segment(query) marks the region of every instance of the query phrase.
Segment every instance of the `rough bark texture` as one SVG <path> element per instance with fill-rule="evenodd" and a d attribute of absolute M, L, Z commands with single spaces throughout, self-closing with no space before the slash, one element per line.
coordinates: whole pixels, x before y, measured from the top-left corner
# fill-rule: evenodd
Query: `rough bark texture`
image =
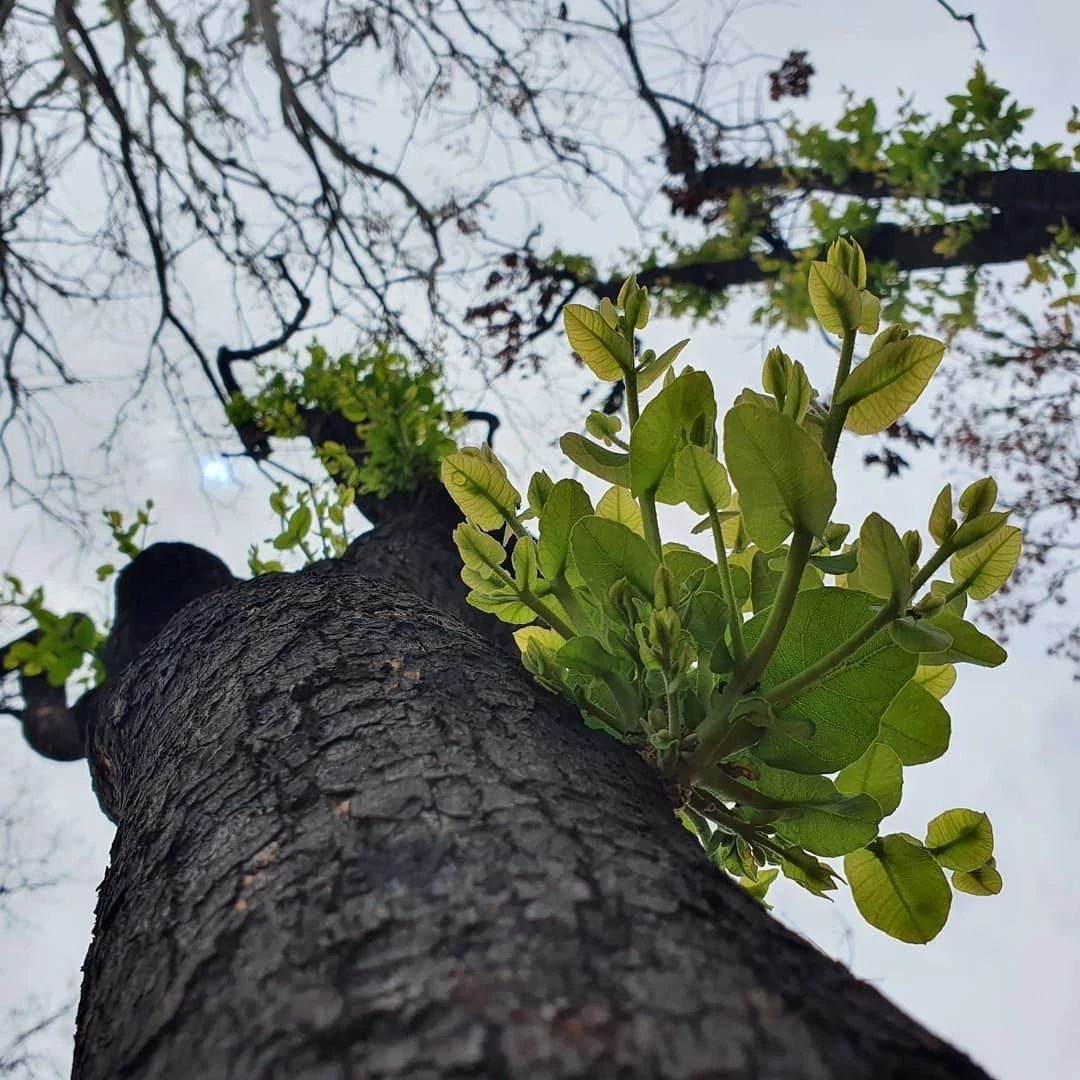
<path fill-rule="evenodd" d="M 973 1063 L 914 1024 L 874 991 L 786 930 L 715 870 L 675 820 L 659 783 L 635 754 L 584 727 L 572 712 L 537 690 L 518 664 L 461 623 L 357 569 L 379 544 L 383 568 L 415 559 L 405 532 L 396 546 L 385 535 L 356 547 L 350 560 L 240 584 L 205 597 L 181 611 L 104 698 L 91 733 L 90 758 L 119 826 L 100 897 L 78 1018 L 74 1071 L 77 1080 L 190 1080 L 500 1077 L 528 1078 L 689 1077 L 894 1080 L 983 1077 Z"/>

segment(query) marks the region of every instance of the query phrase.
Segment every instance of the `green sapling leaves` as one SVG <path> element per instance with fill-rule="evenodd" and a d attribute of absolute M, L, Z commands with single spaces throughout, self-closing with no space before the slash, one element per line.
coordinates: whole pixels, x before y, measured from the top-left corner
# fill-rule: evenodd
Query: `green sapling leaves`
<path fill-rule="evenodd" d="M 526 667 L 543 685 L 575 702 L 586 722 L 632 746 L 661 773 L 679 816 L 717 867 L 741 880 L 759 901 L 779 875 L 823 897 L 843 880 L 826 860 L 840 857 L 858 909 L 871 924 L 904 941 L 927 942 L 942 930 L 953 891 L 990 896 L 1001 889 L 988 819 L 977 811 L 951 810 L 931 821 L 925 843 L 906 833 L 879 836 L 882 818 L 903 812 L 904 770 L 939 758 L 949 747 L 952 721 L 942 701 L 956 679 L 955 663 L 996 666 L 1005 651 L 967 619 L 966 601 L 984 599 L 1005 584 L 1021 552 L 1020 533 L 995 506 L 997 489 L 988 478 L 966 488 L 956 510 L 947 484 L 930 510 L 928 536 L 870 513 L 850 540 L 851 526 L 831 520 L 838 496 L 832 464 L 841 433 L 882 431 L 917 400 L 942 360 L 943 344 L 895 326 L 878 333 L 862 363 L 854 364 L 856 337 L 877 332 L 880 304 L 866 289 L 867 264 L 857 242 L 842 240 L 809 269 L 809 302 L 825 330 L 842 338 L 831 403 L 819 402 L 801 363 L 775 348 L 765 357 L 761 391 L 745 388 L 719 423 L 712 381 L 703 371 L 672 369 L 686 342 L 633 359 L 635 335 L 648 323 L 648 296 L 632 277 L 596 310 L 569 304 L 564 315 L 569 342 L 601 380 L 625 380 L 628 423 L 595 411 L 559 441 L 566 456 L 585 473 L 584 482 L 535 474 L 528 487 L 528 513 L 518 516 L 518 493 L 488 448 L 447 455 L 442 468 L 446 486 L 469 521 L 455 532 L 471 603 L 523 627 L 514 633 Z M 703 551 L 663 538 L 658 509 L 677 504 L 701 518 L 691 534 L 703 534 Z M 515 534 L 512 555 L 490 532 Z M 662 389 L 642 396 L 662 376 Z"/>

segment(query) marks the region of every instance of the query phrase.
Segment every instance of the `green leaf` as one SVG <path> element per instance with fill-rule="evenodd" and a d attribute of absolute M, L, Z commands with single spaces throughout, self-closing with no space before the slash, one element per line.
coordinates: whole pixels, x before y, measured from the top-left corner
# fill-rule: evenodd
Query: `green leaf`
<path fill-rule="evenodd" d="M 600 676 L 618 671 L 620 666 L 616 657 L 606 650 L 598 639 L 591 636 L 579 636 L 569 640 L 558 649 L 557 661 L 570 669 L 584 674 Z"/>
<path fill-rule="evenodd" d="M 714 455 L 700 446 L 690 445 L 685 447 L 676 455 L 674 473 L 676 487 L 681 501 L 700 514 L 723 509 L 728 505 L 731 493 L 727 472 Z"/>
<path fill-rule="evenodd" d="M 878 740 L 896 751 L 904 766 L 917 765 L 937 759 L 948 749 L 951 733 L 951 721 L 947 711 L 937 698 L 918 682 L 912 681 L 905 686 L 892 702 L 882 719 Z"/>
<path fill-rule="evenodd" d="M 485 531 L 493 531 L 514 518 L 521 497 L 509 481 L 501 465 L 478 454 L 467 454 L 459 451 L 444 458 L 440 468 L 440 476 L 445 487 L 466 518 Z"/>
<path fill-rule="evenodd" d="M 880 323 L 881 307 L 880 299 L 865 289 L 860 292 L 862 303 L 861 319 L 857 328 L 860 333 L 867 334 L 873 334 L 877 332 Z"/>
<path fill-rule="evenodd" d="M 508 588 L 482 592 L 475 589 L 469 592 L 466 598 L 468 603 L 477 609 L 494 615 L 502 621 L 513 624 L 525 624 L 533 622 L 536 618 L 536 613 L 526 604 L 521 601 L 515 592 Z"/>
<path fill-rule="evenodd" d="M 625 578 L 646 597 L 652 597 L 654 576 L 659 562 L 654 552 L 644 540 L 621 523 L 597 516 L 587 516 L 580 519 L 572 529 L 570 543 L 574 562 L 591 592 L 601 601 L 605 600 L 612 585 L 621 578 Z"/>
<path fill-rule="evenodd" d="M 864 794 L 870 796 L 880 808 L 881 816 L 888 816 L 895 811 L 901 801 L 903 781 L 903 771 L 901 759 L 893 749 L 881 742 L 874 742 L 859 759 L 840 772 L 835 781 L 837 790 L 844 794 L 853 795 Z"/>
<path fill-rule="evenodd" d="M 947 920 L 951 904 L 951 891 L 943 873 L 931 854 L 922 846 L 897 833 L 880 838 L 867 848 L 845 856 L 844 867 L 856 906 L 867 922 L 893 937 L 909 943 L 927 943 L 939 933 Z"/>
<path fill-rule="evenodd" d="M 946 484 L 939 493 L 933 506 L 929 520 L 929 531 L 931 536 L 938 545 L 943 544 L 950 534 L 951 528 L 956 526 L 952 516 L 952 491 L 951 484 Z"/>
<path fill-rule="evenodd" d="M 857 552 L 853 550 L 833 555 L 815 555 L 810 557 L 809 562 L 824 573 L 831 575 L 844 575 L 853 572 L 857 565 Z"/>
<path fill-rule="evenodd" d="M 952 874 L 952 883 L 955 890 L 972 895 L 981 896 L 996 895 L 1001 892 L 1003 885 L 1002 876 L 996 868 L 995 858 L 990 858 L 986 864 L 972 871 L 957 871 Z"/>
<path fill-rule="evenodd" d="M 593 513 L 591 500 L 580 483 L 571 479 L 562 479 L 557 482 L 551 490 L 540 516 L 539 527 L 540 536 L 538 553 L 540 566 L 546 579 L 553 581 L 562 576 L 564 572 L 570 548 L 570 537 L 573 526 L 582 518 Z"/>
<path fill-rule="evenodd" d="M 684 339 L 668 349 L 651 362 L 642 365 L 636 374 L 638 393 L 647 389 L 668 370 L 688 343 L 690 339 Z"/>
<path fill-rule="evenodd" d="M 775 549 L 789 536 L 794 526 L 802 526 L 818 537 L 826 530 L 836 498 L 836 486 L 829 463 L 820 446 L 788 416 L 753 405 L 738 405 L 727 413 L 724 423 L 724 453 L 732 479 L 738 489 L 743 522 L 747 535 L 765 551 Z"/>
<path fill-rule="evenodd" d="M 780 872 L 778 868 L 762 870 L 755 881 L 744 877 L 739 879 L 739 883 L 748 894 L 768 909 L 770 906 L 765 901 L 767 891 Z"/>
<path fill-rule="evenodd" d="M 796 848 L 792 848 L 787 851 L 781 861 L 781 870 L 785 877 L 795 882 L 818 897 L 829 899 L 827 892 L 836 890 L 839 877 L 829 865 Z"/>
<path fill-rule="evenodd" d="M 951 646 L 952 642 L 951 636 L 924 618 L 915 618 L 911 616 L 905 616 L 893 621 L 889 626 L 890 636 L 899 646 L 907 651 L 919 654 L 927 652 L 938 652 Z"/>
<path fill-rule="evenodd" d="M 297 541 L 302 540 L 307 534 L 310 529 L 313 518 L 311 509 L 306 505 L 301 505 L 294 510 L 289 519 L 287 533 Z"/>
<path fill-rule="evenodd" d="M 679 502 L 679 495 L 673 479 L 673 459 L 678 450 L 689 443 L 704 446 L 710 445 L 715 436 L 716 405 L 712 384 L 705 372 L 685 371 L 667 385 L 645 408 L 631 431 L 630 442 L 631 491 L 636 497 L 653 491 L 659 501 L 668 503 Z"/>
<path fill-rule="evenodd" d="M 489 578 L 497 576 L 497 571 L 504 567 L 506 560 L 506 552 L 502 545 L 493 537 L 482 531 L 473 524 L 466 522 L 458 525 L 453 532 L 453 538 L 465 568 L 473 571 L 482 577 Z"/>
<path fill-rule="evenodd" d="M 997 499 L 998 491 L 996 481 L 991 477 L 987 476 L 972 482 L 961 494 L 958 501 L 959 510 L 967 521 L 991 512 Z"/>
<path fill-rule="evenodd" d="M 911 408 L 923 391 L 940 363 L 944 352 L 944 344 L 919 334 L 883 346 L 869 356 L 851 372 L 836 396 L 836 404 L 849 407 L 844 427 L 859 434 L 873 434 L 885 430 Z"/>
<path fill-rule="evenodd" d="M 671 571 L 680 585 L 688 585 L 691 577 L 698 571 L 703 571 L 714 568 L 715 564 L 700 552 L 683 547 L 670 544 L 664 546 L 664 555 L 665 563 Z"/>
<path fill-rule="evenodd" d="M 862 320 L 862 299 L 859 290 L 841 270 L 822 262 L 814 260 L 810 267 L 808 283 L 810 302 L 816 318 L 825 331 L 839 335 L 849 330 L 855 330 Z"/>
<path fill-rule="evenodd" d="M 921 666 L 916 669 L 914 681 L 920 684 L 938 700 L 942 700 L 956 683 L 956 671 L 954 665 L 947 665 Z"/>
<path fill-rule="evenodd" d="M 538 582 L 537 563 L 537 544 L 531 537 L 519 537 L 514 545 L 512 555 L 512 564 L 514 572 L 514 584 L 519 591 L 535 593 Z"/>
<path fill-rule="evenodd" d="M 622 421 L 618 416 L 606 414 L 597 410 L 591 410 L 586 420 L 586 430 L 590 435 L 604 443 L 610 443 L 622 428 Z"/>
<path fill-rule="evenodd" d="M 861 589 L 876 596 L 895 600 L 895 611 L 905 610 L 911 594 L 911 568 L 902 542 L 894 527 L 877 513 L 871 513 L 865 520 L 860 531 L 858 554 L 858 569 L 849 582 L 850 587 Z"/>
<path fill-rule="evenodd" d="M 954 555 L 950 563 L 950 568 L 955 584 L 963 586 L 964 590 L 975 600 L 984 600 L 1001 588 L 1012 574 L 1021 553 L 1022 541 L 1022 531 L 1012 525 L 998 529 L 980 545 L 966 552 Z"/>
<path fill-rule="evenodd" d="M 951 870 L 969 872 L 983 866 L 992 855 L 994 841 L 992 827 L 987 814 L 968 809 L 959 808 L 946 811 L 931 820 L 927 827 L 926 846 L 937 861 L 944 867 Z"/>
<path fill-rule="evenodd" d="M 641 513 L 636 501 L 626 487 L 612 486 L 601 498 L 596 507 L 596 515 L 620 522 L 636 533 L 643 536 L 644 531 Z"/>
<path fill-rule="evenodd" d="M 813 391 L 803 366 L 799 361 L 794 361 L 778 347 L 770 349 L 763 364 L 762 385 L 775 399 L 777 409 L 801 424 L 812 399 Z M 757 395 L 750 396 L 746 400 L 752 401 Z"/>
<path fill-rule="evenodd" d="M 950 538 L 950 546 L 954 552 L 958 553 L 975 545 L 979 545 L 987 538 L 994 534 L 1007 520 L 1009 516 L 1009 511 L 991 511 L 976 516 L 960 525 Z"/>
<path fill-rule="evenodd" d="M 878 804 L 865 794 L 847 796 L 840 793 L 832 781 L 823 776 L 800 774 L 762 766 L 757 780 L 748 785 L 770 798 L 787 806 L 799 808 L 800 814 L 793 819 L 783 819 L 776 824 L 777 833 L 784 839 L 814 854 L 825 856 L 838 856 L 862 847 L 877 835 L 881 814 Z"/>
<path fill-rule="evenodd" d="M 987 667 L 997 667 L 1006 660 L 1007 654 L 1002 647 L 967 621 L 946 610 L 933 616 L 932 621 L 935 626 L 952 636 L 952 645 L 942 651 L 922 655 L 921 662 L 925 665 L 933 666 L 951 663 L 965 662 Z"/>
<path fill-rule="evenodd" d="M 92 620 L 86 617 L 80 617 L 73 626 L 73 639 L 78 648 L 84 652 L 92 652 L 97 642 L 97 630 Z"/>
<path fill-rule="evenodd" d="M 693 595 L 688 605 L 684 625 L 705 654 L 711 652 L 724 637 L 727 623 L 727 608 L 722 596 L 715 592 L 707 590 L 700 590 Z"/>
<path fill-rule="evenodd" d="M 564 640 L 555 630 L 541 626 L 525 626 L 513 632 L 513 637 L 523 655 L 531 642 L 534 642 L 542 649 L 552 654 L 556 653 L 562 645 Z"/>
<path fill-rule="evenodd" d="M 629 488 L 630 484 L 630 458 L 628 453 L 610 450 L 576 433 L 567 433 L 561 437 L 559 443 L 562 450 L 572 461 L 587 472 L 604 480 L 611 484 Z"/>
<path fill-rule="evenodd" d="M 620 381 L 633 364 L 633 354 L 631 345 L 608 325 L 599 313 L 582 305 L 570 304 L 563 309 L 563 318 L 566 335 L 572 349 L 576 352 L 599 379 L 608 382 Z"/>
<path fill-rule="evenodd" d="M 527 490 L 527 499 L 529 507 L 533 514 L 539 517 L 554 486 L 553 481 L 546 471 L 541 470 L 534 473 Z"/>
<path fill-rule="evenodd" d="M 802 718 L 814 723 L 815 735 L 806 745 L 773 731 L 767 732 L 752 753 L 767 764 L 801 773 L 824 773 L 837 771 L 859 758 L 877 737 L 882 719 L 894 697 L 910 679 L 916 667 L 916 657 L 895 646 L 885 631 L 881 631 L 826 677 L 779 711 L 781 717 Z M 873 617 L 877 605 L 873 597 L 861 592 L 822 586 L 799 593 L 776 651 L 760 680 L 763 692 L 800 673 L 846 641 L 857 630 Z M 744 633 L 748 649 L 754 647 L 768 616 L 763 613 L 745 623 Z"/>

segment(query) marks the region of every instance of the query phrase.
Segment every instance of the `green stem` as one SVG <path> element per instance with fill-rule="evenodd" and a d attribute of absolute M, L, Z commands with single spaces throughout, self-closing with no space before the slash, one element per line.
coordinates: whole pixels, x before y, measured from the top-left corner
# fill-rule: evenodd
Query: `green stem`
<path fill-rule="evenodd" d="M 829 463 L 833 462 L 840 437 L 849 408 L 837 405 L 836 399 L 844 383 L 850 374 L 857 331 L 851 330 L 844 333 L 839 362 L 835 379 L 830 407 L 822 440 L 822 446 Z"/>
<path fill-rule="evenodd" d="M 578 634 L 586 634 L 591 628 L 591 624 L 576 596 L 575 592 L 568 584 L 564 578 L 561 577 L 552 582 L 552 591 L 574 623 Z"/>
<path fill-rule="evenodd" d="M 850 637 L 809 667 L 765 692 L 762 696 L 776 708 L 782 708 L 807 690 L 821 682 L 842 665 L 880 631 L 897 617 L 894 603 L 890 601 L 870 620 L 861 627 Z"/>
<path fill-rule="evenodd" d="M 743 622 L 738 602 L 735 595 L 720 521 L 715 509 L 710 505 L 709 516 L 715 547 L 722 591 L 728 611 L 729 627 L 732 644 L 732 654 L 737 666 L 743 664 L 746 658 L 746 650 L 743 632 Z"/>
<path fill-rule="evenodd" d="M 722 696 L 719 708 L 700 725 L 698 732 L 701 740 L 692 760 L 695 773 L 716 761 L 717 752 L 729 730 L 730 709 L 745 690 L 757 683 L 776 650 L 796 599 L 813 538 L 808 531 L 800 527 L 795 530 L 780 582 L 760 637 L 742 665 L 738 667 Z"/>
<path fill-rule="evenodd" d="M 800 526 L 794 532 L 780 581 L 761 635 L 748 657 L 744 671 L 740 673 L 740 680 L 745 688 L 754 685 L 759 679 L 774 654 L 790 616 L 797 597 L 813 540 L 812 534 Z"/>
<path fill-rule="evenodd" d="M 676 692 L 670 689 L 670 684 L 665 676 L 665 693 L 669 732 L 675 741 L 680 740 L 682 735 L 682 713 L 678 705 Z"/>
<path fill-rule="evenodd" d="M 758 828 L 740 820 L 724 808 L 715 805 L 707 809 L 697 810 L 708 818 L 720 825 L 723 829 L 741 837 L 749 843 L 756 845 L 782 858 L 786 857 L 785 848 L 778 843 L 762 833 Z"/>
<path fill-rule="evenodd" d="M 723 800 L 738 803 L 758 810 L 777 810 L 785 808 L 785 804 L 762 794 L 726 773 L 718 767 L 714 766 L 697 778 L 696 785 Z"/>
<path fill-rule="evenodd" d="M 658 558 L 662 563 L 663 559 L 662 541 L 659 530 L 658 518 L 655 501 L 651 492 L 645 492 L 638 499 L 639 507 L 641 511 L 646 540 Z"/>
<path fill-rule="evenodd" d="M 949 557 L 952 553 L 951 547 L 946 541 L 935 553 L 920 570 L 912 580 L 912 595 L 916 594 L 926 583 L 933 574 Z"/>
<path fill-rule="evenodd" d="M 541 599 L 529 590 L 519 590 L 515 581 L 501 566 L 497 566 L 487 563 L 504 586 L 515 593 L 522 602 L 547 623 L 553 629 L 568 640 L 578 635 L 577 631 L 568 624 Z"/>
<path fill-rule="evenodd" d="M 660 534 L 655 499 L 652 492 L 643 492 L 637 499 L 641 511 L 646 540 L 659 559 L 663 561 L 662 541 Z M 624 377 L 629 425 L 631 437 L 640 415 L 639 395 L 634 370 L 624 370 Z"/>
<path fill-rule="evenodd" d="M 757 683 L 775 652 L 791 614 L 809 556 L 814 536 L 800 525 L 794 531 L 779 585 L 760 637 L 742 665 L 737 665 L 735 674 L 724 693 L 720 708 L 699 727 L 700 744 L 692 759 L 695 772 L 707 767 L 716 759 L 716 751 L 727 733 L 730 708 L 743 692 Z M 833 461 L 848 409 L 836 404 L 836 397 L 850 373 L 857 331 L 851 330 L 844 333 L 830 408 L 822 440 L 823 449 L 829 462 Z"/>

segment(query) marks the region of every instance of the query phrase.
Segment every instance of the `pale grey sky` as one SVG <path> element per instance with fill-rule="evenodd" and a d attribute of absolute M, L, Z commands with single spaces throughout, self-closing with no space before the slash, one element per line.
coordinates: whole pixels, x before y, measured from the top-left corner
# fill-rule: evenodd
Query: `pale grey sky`
<path fill-rule="evenodd" d="M 947 703 L 953 718 L 953 745 L 943 760 L 905 772 L 905 800 L 888 827 L 921 835 L 929 818 L 951 806 L 987 810 L 995 826 L 997 859 L 1006 887 L 997 898 L 956 897 L 946 930 L 925 948 L 897 943 L 863 924 L 845 894 L 829 905 L 784 882 L 771 892 L 777 915 L 876 986 L 936 1032 L 959 1045 L 1001 1080 L 1072 1076 L 1074 1031 L 1080 1019 L 1075 973 L 1080 965 L 1080 887 L 1070 867 L 1080 824 L 1075 778 L 1080 772 L 1080 735 L 1075 728 L 1075 690 L 1067 667 L 1044 657 L 1047 635 L 1037 626 L 1014 637 L 1007 666 L 994 672 L 965 667 Z M 901 86 L 928 109 L 940 109 L 943 96 L 961 86 L 976 58 L 971 32 L 929 0 L 857 3 L 852 0 L 808 0 L 751 7 L 735 23 L 745 40 L 773 53 L 805 47 L 817 70 L 811 99 L 799 108 L 800 116 L 828 121 L 838 114 L 841 84 L 887 103 Z M 0 1036 L 9 1004 L 74 1000 L 92 923 L 94 891 L 107 860 L 112 829 L 98 811 L 82 765 L 57 766 L 31 754 L 9 721 L 0 725 L 0 755 L 7 785 L 22 782 L 34 795 L 34 809 L 24 828 L 27 847 L 62 836 L 56 866 L 67 882 L 16 906 L 17 919 L 0 927 Z M 214 550 L 242 574 L 247 543 L 270 532 L 263 481 L 241 468 L 235 484 L 206 489 L 179 436 L 163 435 L 159 413 L 150 413 L 115 462 L 127 471 L 128 506 L 153 493 L 158 505 L 155 538 L 192 540 Z M 991 75 L 1037 111 L 1030 131 L 1046 143 L 1061 137 L 1070 104 L 1080 101 L 1075 52 L 1080 16 L 1070 0 L 1034 0 L 1026 5 L 996 1 L 958 6 L 976 9 Z M 107 545 L 86 551 L 69 536 L 21 511 L 8 515 L 0 542 L 0 565 L 48 586 L 51 601 L 100 610 L 101 597 L 93 588 L 93 567 L 107 555 Z M 516 377 L 505 381 L 488 403 L 510 419 L 500 447 L 520 476 L 532 468 L 564 469 L 549 444 L 562 429 L 553 417 L 576 418 L 581 374 L 554 374 L 543 396 Z M 924 526 L 933 497 L 944 481 L 974 478 L 926 453 L 901 480 L 887 483 L 859 466 L 859 447 L 849 440 L 839 468 L 839 520 L 855 520 L 877 508 L 902 528 Z M 721 404 L 757 378 L 765 340 L 747 321 L 747 304 L 736 304 L 725 327 L 694 330 L 685 359 L 712 374 Z M 786 336 L 784 344 L 823 386 L 831 357 L 817 337 Z M 688 328 L 657 320 L 650 328 L 650 344 L 664 347 Z M 71 1023 L 55 1030 L 52 1044 L 65 1070 L 69 1059 Z M 132 327 L 105 325 L 94 329 L 131 349 Z M 463 407 L 475 404 L 475 378 L 455 373 Z M 83 398 L 60 421 L 77 428 Z M 570 235 L 581 223 L 563 219 Z"/>

